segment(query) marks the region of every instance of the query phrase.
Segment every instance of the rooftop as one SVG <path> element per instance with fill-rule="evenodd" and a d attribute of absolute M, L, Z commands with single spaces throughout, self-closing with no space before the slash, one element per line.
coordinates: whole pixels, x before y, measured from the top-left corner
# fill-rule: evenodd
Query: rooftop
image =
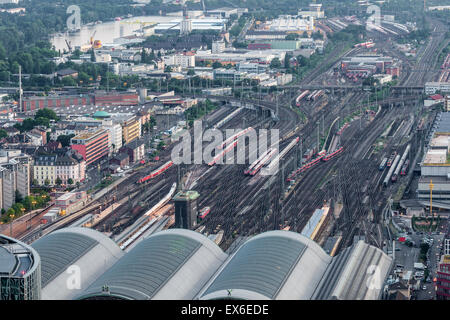
<path fill-rule="evenodd" d="M 104 129 L 100 129 L 95 131 L 90 132 L 82 133 L 72 138 L 72 140 L 84 140 L 89 139 L 95 137 L 95 136 L 106 132 Z"/>
<path fill-rule="evenodd" d="M 35 250 L 26 244 L 12 238 L 0 234 L 0 276 L 25 277 L 31 272 L 35 270 L 40 262 L 39 256 Z"/>

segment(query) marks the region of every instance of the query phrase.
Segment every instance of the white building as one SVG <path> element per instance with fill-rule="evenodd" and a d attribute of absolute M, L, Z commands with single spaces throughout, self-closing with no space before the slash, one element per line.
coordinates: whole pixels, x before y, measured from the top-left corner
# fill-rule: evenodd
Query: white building
<path fill-rule="evenodd" d="M 222 41 L 213 41 L 212 44 L 212 53 L 220 53 L 224 51 L 225 49 L 225 43 L 222 39 Z"/>
<path fill-rule="evenodd" d="M 313 17 L 316 19 L 320 19 L 325 17 L 325 15 L 324 11 L 321 10 L 322 6 L 322 4 L 311 3 L 310 5 L 309 3 L 309 10 L 303 10 L 305 11 L 299 10 L 298 15 L 304 17 Z"/>
<path fill-rule="evenodd" d="M 189 53 L 185 53 L 187 54 L 177 54 L 166 56 L 163 57 L 164 63 L 165 65 L 172 66 L 180 66 L 183 68 L 195 67 L 195 54 Z"/>
<path fill-rule="evenodd" d="M 447 93 L 450 92 L 450 82 L 426 82 L 425 85 L 425 93 L 428 94 L 433 94 L 439 91 Z"/>
<path fill-rule="evenodd" d="M 286 15 L 282 15 L 278 18 L 273 20 L 267 23 L 269 30 L 274 31 L 283 31 L 300 32 L 298 31 L 305 32 L 310 32 L 314 31 L 314 17 L 310 16 L 306 17 L 306 19 L 299 18 L 294 16 Z"/>
<path fill-rule="evenodd" d="M 117 152 L 122 146 L 122 126 L 118 123 L 113 123 L 113 121 L 109 120 L 104 120 L 102 126 L 105 130 L 109 131 L 110 143 L 110 153 L 113 152 Z"/>
<path fill-rule="evenodd" d="M 392 81 L 392 75 L 388 74 L 377 74 L 373 75 L 373 77 L 374 79 L 379 81 L 380 84 L 383 84 Z"/>

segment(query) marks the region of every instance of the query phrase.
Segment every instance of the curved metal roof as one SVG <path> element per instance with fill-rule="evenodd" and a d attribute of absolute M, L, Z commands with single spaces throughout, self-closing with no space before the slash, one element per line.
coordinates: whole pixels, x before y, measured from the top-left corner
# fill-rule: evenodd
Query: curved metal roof
<path fill-rule="evenodd" d="M 68 267 L 73 264 L 85 255 L 91 250 L 98 245 L 102 248 L 101 255 L 97 257 L 100 261 L 110 256 L 118 256 L 122 255 L 120 248 L 110 239 L 99 232 L 86 228 L 67 228 L 53 232 L 34 242 L 31 245 L 39 254 L 41 258 L 42 288 L 43 288 L 59 275 L 67 270 Z"/>
<path fill-rule="evenodd" d="M 93 115 L 93 117 L 110 117 L 110 114 L 108 112 L 104 111 L 96 111 Z"/>
<path fill-rule="evenodd" d="M 226 258 L 226 254 L 216 245 L 204 236 L 194 231 L 179 229 L 172 229 L 159 232 L 142 241 L 92 284 L 78 299 L 95 299 L 107 296 L 125 299 L 192 299 L 195 295 L 219 267 Z"/>
<path fill-rule="evenodd" d="M 321 282 L 321 286 L 314 295 L 315 299 L 363 300 L 374 300 L 380 298 L 385 280 L 389 274 L 392 264 L 392 258 L 387 255 L 381 250 L 362 241 L 358 242 L 344 251 L 334 258 Z"/>
<path fill-rule="evenodd" d="M 220 299 L 224 298 L 251 299 L 309 299 L 313 293 L 331 259 L 317 243 L 297 233 L 286 231 L 270 231 L 257 236 L 244 243 L 227 262 L 210 282 L 206 289 L 198 296 L 202 299 Z"/>

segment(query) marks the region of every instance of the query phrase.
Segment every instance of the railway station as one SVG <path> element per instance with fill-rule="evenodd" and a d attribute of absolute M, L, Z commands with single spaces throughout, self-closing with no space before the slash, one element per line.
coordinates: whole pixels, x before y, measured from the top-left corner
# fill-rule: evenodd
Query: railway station
<path fill-rule="evenodd" d="M 231 298 L 236 299 L 277 299 L 300 300 L 323 299 L 377 299 L 382 298 L 384 281 L 391 267 L 392 259 L 380 250 L 361 241 L 357 242 L 335 257 L 331 257 L 314 241 L 300 234 L 289 231 L 270 231 L 251 237 L 227 254 L 216 244 L 200 233 L 184 229 L 174 229 L 162 231 L 150 236 L 125 253 L 111 240 L 99 232 L 85 228 L 72 227 L 59 230 L 36 241 L 28 251 L 34 264 L 28 264 L 28 271 L 35 270 L 34 281 L 40 282 L 41 275 L 42 288 L 36 284 L 34 299 L 68 300 L 77 299 L 87 300 L 106 299 L 145 300 L 151 299 L 200 300 Z M 379 278 L 370 286 L 364 285 L 372 280 L 370 268 L 377 268 Z M 14 240 L 4 238 L 1 247 L 2 257 Z M 11 258 L 0 260 L 2 269 L 13 264 Z M 9 279 L 17 275 L 10 274 Z"/>

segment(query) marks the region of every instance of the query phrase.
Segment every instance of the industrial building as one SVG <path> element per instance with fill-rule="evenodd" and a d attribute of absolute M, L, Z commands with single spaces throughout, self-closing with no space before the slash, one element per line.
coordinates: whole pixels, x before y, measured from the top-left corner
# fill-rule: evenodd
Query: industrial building
<path fill-rule="evenodd" d="M 398 76 L 400 72 L 400 68 L 398 64 L 390 57 L 374 54 L 362 54 L 354 56 L 348 57 L 343 58 L 341 62 L 341 70 L 349 77 L 353 75 L 362 76 L 368 76 L 372 75 L 376 73 L 383 74 L 390 74 L 393 76 Z"/>
<path fill-rule="evenodd" d="M 233 253 L 215 275 L 199 293 L 196 298 L 204 300 L 213 299 L 241 299 L 260 300 L 273 299 L 296 300 L 326 300 L 330 299 L 349 300 L 365 300 L 380 299 L 383 294 L 384 282 L 392 266 L 392 259 L 378 249 L 360 241 L 347 249 L 335 257 L 330 256 L 315 242 L 299 234 L 288 231 L 269 231 L 254 237 L 248 240 Z M 370 277 L 374 270 L 369 270 L 372 265 L 379 268 L 380 278 L 375 280 Z"/>
<path fill-rule="evenodd" d="M 0 234 L 0 300 L 39 300 L 41 297 L 41 262 L 39 254 L 31 247 L 15 239 Z"/>
<path fill-rule="evenodd" d="M 29 111 L 33 111 L 38 109 L 49 108 L 51 109 L 63 107 L 87 105 L 105 106 L 107 105 L 112 106 L 139 105 L 139 95 L 132 93 L 114 93 L 98 92 L 94 94 L 75 94 L 40 96 L 34 96 L 24 97 L 22 101 L 22 109 L 24 112 Z"/>
<path fill-rule="evenodd" d="M 450 166 L 449 157 L 450 145 L 449 141 L 450 133 L 450 112 L 440 112 L 437 116 L 433 124 L 429 138 L 429 142 L 424 152 L 424 156 L 420 164 L 421 170 L 421 175 L 418 186 L 417 193 L 418 199 L 425 205 L 429 205 L 430 195 L 430 181 L 433 185 L 433 206 L 445 208 L 450 207 Z"/>
<path fill-rule="evenodd" d="M 123 256 L 123 253 L 116 243 L 101 233 L 91 229 L 74 227 L 58 230 L 51 233 L 32 243 L 31 247 L 37 252 L 41 262 L 42 282 L 41 300 L 69 300 L 74 298 L 78 294 L 87 288 L 90 284 Z M 73 287 L 68 286 L 72 283 Z"/>
<path fill-rule="evenodd" d="M 310 33 L 314 31 L 314 17 L 310 16 L 305 17 L 305 19 L 295 16 L 285 15 L 281 15 L 276 19 L 272 20 L 265 23 L 263 28 L 266 30 L 273 31 L 289 32 L 296 33 L 300 34 L 304 32 L 308 32 Z"/>
<path fill-rule="evenodd" d="M 158 232 L 141 241 L 126 254 L 110 239 L 101 233 L 88 228 L 68 227 L 49 234 L 34 242 L 29 250 L 34 256 L 34 263 L 41 263 L 42 275 L 41 288 L 36 287 L 33 299 L 141 300 L 156 299 L 184 300 L 233 299 L 263 299 L 312 300 L 320 299 L 359 300 L 381 299 L 385 292 L 384 283 L 392 267 L 392 259 L 379 249 L 360 241 L 333 257 L 328 254 L 314 241 L 298 233 L 287 231 L 270 231 L 245 239 L 225 254 L 216 244 L 200 233 L 184 229 L 171 229 Z M 4 259 L 0 259 L 0 266 L 5 270 L 3 263 Z M 377 276 L 373 276 L 376 268 Z"/>
<path fill-rule="evenodd" d="M 83 292 L 77 299 L 116 299 L 145 300 L 152 299 L 189 300 L 193 298 L 225 260 L 227 256 L 219 247 L 202 235 L 192 231 L 176 229 L 159 232 L 142 241 L 138 244 Z"/>
<path fill-rule="evenodd" d="M 450 82 L 426 82 L 425 85 L 425 93 L 428 94 L 434 94 L 439 91 L 439 92 L 446 93 L 450 93 Z"/>

